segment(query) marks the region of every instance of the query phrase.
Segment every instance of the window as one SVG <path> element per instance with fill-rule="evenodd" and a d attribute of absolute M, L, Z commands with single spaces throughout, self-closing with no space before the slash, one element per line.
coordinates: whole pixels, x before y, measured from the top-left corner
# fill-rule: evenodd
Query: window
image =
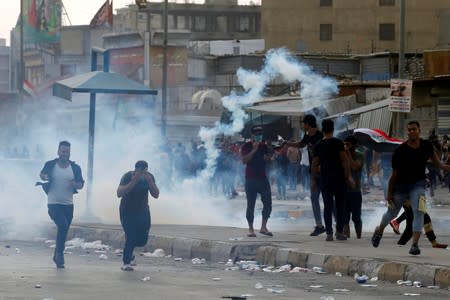
<path fill-rule="evenodd" d="M 395 39 L 395 24 L 380 24 L 379 27 L 379 39 L 383 41 L 394 41 Z"/>
<path fill-rule="evenodd" d="M 250 20 L 249 16 L 240 16 L 239 19 L 239 32 L 249 32 L 250 26 Z"/>
<path fill-rule="evenodd" d="M 320 24 L 320 40 L 323 41 L 328 41 L 332 40 L 332 24 Z"/>
<path fill-rule="evenodd" d="M 186 16 L 177 16 L 177 28 L 180 29 L 185 29 L 187 28 L 186 23 Z"/>
<path fill-rule="evenodd" d="M 379 6 L 395 6 L 395 0 L 379 0 Z"/>
<path fill-rule="evenodd" d="M 320 5 L 321 7 L 326 6 L 332 6 L 333 2 L 332 0 L 320 0 Z"/>
<path fill-rule="evenodd" d="M 196 31 L 206 31 L 206 17 L 204 16 L 195 16 L 194 19 L 193 30 Z"/>
<path fill-rule="evenodd" d="M 223 32 L 221 33 L 227 32 L 227 17 L 225 16 L 218 16 L 216 19 L 216 31 L 219 32 Z"/>

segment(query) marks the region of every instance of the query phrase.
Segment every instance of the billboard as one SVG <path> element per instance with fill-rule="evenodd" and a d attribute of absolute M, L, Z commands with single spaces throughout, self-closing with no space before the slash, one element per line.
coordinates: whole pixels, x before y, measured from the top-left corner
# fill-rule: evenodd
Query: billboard
<path fill-rule="evenodd" d="M 391 91 L 389 109 L 392 112 L 402 112 L 407 113 L 411 112 L 411 104 L 412 84 L 412 80 L 400 79 L 391 79 Z"/>
<path fill-rule="evenodd" d="M 32 43 L 58 43 L 60 39 L 62 7 L 62 0 L 21 0 L 23 3 L 23 8 L 22 12 L 23 16 L 23 22 L 24 42 L 29 44 Z M 18 24 L 20 27 L 20 19 Z"/>

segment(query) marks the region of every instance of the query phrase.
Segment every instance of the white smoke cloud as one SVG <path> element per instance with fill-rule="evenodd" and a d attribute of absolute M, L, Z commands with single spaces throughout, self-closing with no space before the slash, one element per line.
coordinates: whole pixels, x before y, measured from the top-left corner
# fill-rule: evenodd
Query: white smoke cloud
<path fill-rule="evenodd" d="M 134 168 L 134 163 L 138 160 L 143 159 L 148 161 L 150 171 L 155 174 L 157 183 L 161 188 L 160 200 L 150 199 L 152 222 L 166 224 L 192 224 L 226 226 L 246 226 L 245 215 L 245 203 L 238 209 L 225 200 L 225 196 L 212 194 L 210 183 L 215 171 L 215 163 L 219 153 L 215 143 L 218 136 L 223 135 L 229 136 L 241 131 L 244 127 L 247 116 L 244 107 L 260 100 L 266 87 L 272 80 L 280 78 L 288 84 L 299 80 L 304 101 L 320 101 L 337 92 L 337 85 L 333 80 L 319 76 L 283 49 L 268 51 L 263 69 L 258 72 L 239 69 L 237 73 L 239 83 L 243 88 L 243 93 L 233 92 L 222 99 L 224 107 L 232 112 L 230 124 L 216 123 L 212 128 L 201 128 L 199 135 L 206 149 L 207 159 L 207 166 L 197 177 L 184 180 L 174 177 L 170 180 L 170 158 L 164 156 L 160 146 L 165 145 L 159 128 L 153 125 L 152 116 L 141 116 L 139 121 L 123 118 L 117 120 L 117 108 L 111 105 L 111 98 L 104 95 L 98 95 L 97 100 L 94 167 L 93 197 L 91 207 L 86 206 L 86 186 L 74 197 L 75 213 L 74 222 L 80 221 L 87 212 L 97 217 L 99 222 L 119 224 L 118 209 L 120 201 L 115 194 L 120 178 L 125 172 Z M 46 196 L 41 189 L 34 186 L 44 162 L 56 157 L 58 142 L 67 139 L 72 145 L 71 159 L 76 161 L 81 167 L 87 181 L 88 131 L 88 100 L 86 95 L 80 95 L 71 102 L 55 99 L 34 102 L 24 109 L 28 111 L 26 122 L 17 130 L 16 123 L 1 131 L 9 133 L 2 137 L 6 145 L 15 146 L 27 145 L 33 156 L 27 160 L 2 159 L 2 164 L 9 164 L 8 171 L 0 174 L 0 188 L 3 200 L 0 204 L 0 220 L 10 220 L 13 224 L 14 231 L 32 234 L 32 229 L 51 222 L 47 214 Z M 142 114 L 141 107 L 129 107 L 129 115 Z M 39 156 L 34 156 L 34 148 L 39 144 L 43 153 Z"/>

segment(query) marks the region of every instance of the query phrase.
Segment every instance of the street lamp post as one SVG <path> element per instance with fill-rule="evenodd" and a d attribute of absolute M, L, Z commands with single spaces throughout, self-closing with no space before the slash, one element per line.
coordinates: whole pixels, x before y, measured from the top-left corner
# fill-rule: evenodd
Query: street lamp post
<path fill-rule="evenodd" d="M 161 131 L 162 137 L 166 137 L 167 131 L 166 133 L 167 109 L 167 76 L 168 60 L 167 56 L 168 46 L 168 0 L 165 0 L 164 5 L 164 27 L 163 50 L 163 75 L 162 82 L 162 102 L 161 125 Z"/>

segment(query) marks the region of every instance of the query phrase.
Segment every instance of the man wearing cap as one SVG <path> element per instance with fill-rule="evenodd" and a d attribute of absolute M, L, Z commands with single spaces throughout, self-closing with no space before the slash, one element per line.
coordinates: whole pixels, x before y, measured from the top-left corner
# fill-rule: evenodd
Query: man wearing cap
<path fill-rule="evenodd" d="M 296 147 L 301 148 L 307 147 L 309 160 L 309 172 L 311 173 L 312 160 L 314 151 L 314 147 L 324 138 L 322 132 L 317 129 L 317 125 L 315 116 L 309 114 L 304 117 L 303 121 L 303 125 L 305 133 L 301 141 L 295 142 L 288 142 L 288 146 L 292 146 Z M 325 229 L 322 222 L 322 218 L 320 204 L 319 200 L 320 194 L 320 189 L 314 190 L 316 191 L 311 190 L 311 201 L 313 213 L 315 220 L 316 225 L 313 231 L 309 236 L 317 236 L 325 232 Z M 315 180 L 320 186 L 320 176 L 321 175 L 317 174 Z"/>
<path fill-rule="evenodd" d="M 249 229 L 248 237 L 256 237 L 253 226 L 254 216 L 254 212 L 257 195 L 259 193 L 263 204 L 262 217 L 262 224 L 259 232 L 264 235 L 273 236 L 273 234 L 267 229 L 267 222 L 270 216 L 272 208 L 271 189 L 266 173 L 266 162 L 271 159 L 268 146 L 263 141 L 263 130 L 261 126 L 254 126 L 251 131 L 252 136 L 250 141 L 244 144 L 241 149 L 242 162 L 246 165 L 245 172 L 245 189 L 247 201 L 246 218 L 248 223 Z"/>
<path fill-rule="evenodd" d="M 133 271 L 133 265 L 135 265 L 135 261 L 133 253 L 135 247 L 142 247 L 147 243 L 151 222 L 150 210 L 148 203 L 148 192 L 155 198 L 159 198 L 159 190 L 155 182 L 154 176 L 148 172 L 148 165 L 146 161 L 141 160 L 136 162 L 134 171 L 130 171 L 124 174 L 121 179 L 117 191 L 117 196 L 122 198 L 120 204 L 120 220 L 125 233 L 125 243 L 123 253 L 123 263 L 122 270 L 127 271 Z"/>

